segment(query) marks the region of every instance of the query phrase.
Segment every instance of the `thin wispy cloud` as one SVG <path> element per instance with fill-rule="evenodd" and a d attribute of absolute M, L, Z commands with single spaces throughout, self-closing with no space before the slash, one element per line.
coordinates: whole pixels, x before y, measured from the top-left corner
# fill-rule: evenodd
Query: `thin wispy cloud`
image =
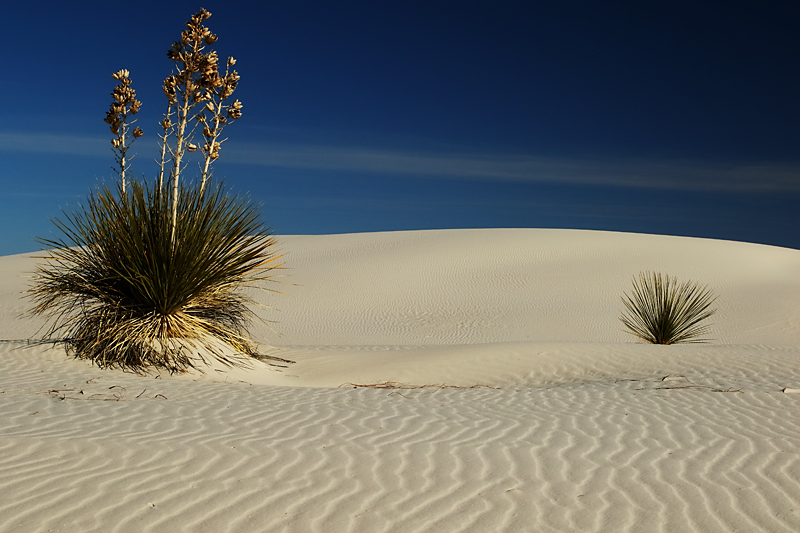
<path fill-rule="evenodd" d="M 728 164 L 703 162 L 613 158 L 585 159 L 519 155 L 466 154 L 437 154 L 327 146 L 269 144 L 240 146 L 230 147 L 228 153 L 230 163 L 294 169 L 308 169 L 423 176 L 481 180 L 514 181 L 681 190 L 736 191 L 785 191 L 800 192 L 800 166 L 775 164 Z"/>
<path fill-rule="evenodd" d="M 109 139 L 104 137 L 67 135 L 59 134 L 0 132 L 0 152 L 15 152 L 38 153 L 98 157 L 109 157 L 110 151 Z"/>
<path fill-rule="evenodd" d="M 627 158 L 574 158 L 505 154 L 432 153 L 397 150 L 280 143 L 239 143 L 226 147 L 226 163 L 292 169 L 353 172 L 491 181 L 528 182 L 696 191 L 767 192 L 800 192 L 800 164 L 763 163 L 743 164 L 681 160 L 677 161 Z M 102 137 L 0 132 L 0 151 L 63 154 L 109 158 L 108 140 Z"/>

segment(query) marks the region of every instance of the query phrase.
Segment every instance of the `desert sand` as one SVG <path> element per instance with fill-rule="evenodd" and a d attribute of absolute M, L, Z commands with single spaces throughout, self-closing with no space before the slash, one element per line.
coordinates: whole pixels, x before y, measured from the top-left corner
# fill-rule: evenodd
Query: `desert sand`
<path fill-rule="evenodd" d="M 31 305 L 21 294 L 29 284 L 36 253 L 0 258 L 0 532 L 243 532 L 656 532 L 800 532 L 800 250 L 726 241 L 593 231 L 510 229 L 421 231 L 277 238 L 285 265 L 272 282 L 251 290 L 260 319 L 250 330 L 265 354 L 295 362 L 257 361 L 248 368 L 229 368 L 211 361 L 203 373 L 138 375 L 118 370 L 104 370 L 67 356 L 59 345 L 36 343 L 43 320 L 22 315 Z M 709 285 L 718 296 L 709 344 L 658 346 L 639 344 L 619 323 L 622 292 L 630 290 L 632 276 L 650 269 Z"/>

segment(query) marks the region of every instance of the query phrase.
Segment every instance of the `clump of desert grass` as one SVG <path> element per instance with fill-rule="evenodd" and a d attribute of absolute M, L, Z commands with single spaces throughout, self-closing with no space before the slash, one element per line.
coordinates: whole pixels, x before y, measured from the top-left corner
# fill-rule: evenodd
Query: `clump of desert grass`
<path fill-rule="evenodd" d="M 224 74 L 219 71 L 217 53 L 205 49 L 218 39 L 202 23 L 212 15 L 204 9 L 191 18 L 180 38 L 167 52 L 177 68 L 162 85 L 169 104 L 161 124 L 161 157 L 157 177 L 153 182 L 129 180 L 129 146 L 144 133 L 129 120 L 140 108 L 127 69 L 112 74 L 119 83 L 112 93 L 113 100 L 104 122 L 110 125 L 119 181 L 113 186 L 100 187 L 81 210 L 54 221 L 63 236 L 39 241 L 50 249 L 44 263 L 39 266 L 29 293 L 35 302 L 34 313 L 47 315 L 53 321 L 47 335 L 62 340 L 75 356 L 88 359 L 103 367 L 116 366 L 139 371 L 153 366 L 179 372 L 195 366 L 207 354 L 227 364 L 238 364 L 257 354 L 257 347 L 247 334 L 253 302 L 242 292 L 247 287 L 262 287 L 277 266 L 270 232 L 260 221 L 256 208 L 245 198 L 229 195 L 222 185 L 210 186 L 211 164 L 219 157 L 222 128 L 243 115 L 240 101 L 227 103 L 239 82 L 239 74 L 229 69 L 236 61 L 229 57 Z M 181 180 L 187 151 L 199 151 L 202 156 L 200 183 Z M 194 131 L 199 127 L 204 141 L 200 146 L 193 144 Z"/>
<path fill-rule="evenodd" d="M 717 311 L 711 307 L 716 298 L 708 287 L 689 281 L 679 284 L 677 279 L 660 273 L 642 272 L 633 281 L 633 289 L 629 296 L 626 292 L 622 299 L 626 309 L 620 319 L 631 334 L 648 343 L 657 344 L 702 343 L 710 340 L 703 337 L 710 331 L 710 326 L 705 322 Z"/>

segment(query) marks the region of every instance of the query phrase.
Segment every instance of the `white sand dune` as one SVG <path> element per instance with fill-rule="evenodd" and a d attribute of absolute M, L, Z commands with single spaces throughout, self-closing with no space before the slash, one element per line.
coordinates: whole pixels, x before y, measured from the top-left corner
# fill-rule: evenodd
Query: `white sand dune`
<path fill-rule="evenodd" d="M 271 287 L 282 294 L 253 290 L 263 320 L 252 329 L 265 352 L 297 363 L 255 363 L 251 369 L 231 369 L 212 363 L 204 374 L 143 376 L 101 369 L 68 357 L 58 346 L 30 344 L 43 322 L 19 315 L 30 305 L 21 296 L 36 262 L 27 255 L 0 257 L 0 531 L 184 531 L 367 532 L 800 531 L 800 393 L 800 321 L 800 251 L 727 241 L 601 232 L 557 230 L 450 230 L 279 238 L 287 267 Z M 709 284 L 719 297 L 709 345 L 653 346 L 636 343 L 620 324 L 621 295 L 642 270 L 655 270 Z"/>

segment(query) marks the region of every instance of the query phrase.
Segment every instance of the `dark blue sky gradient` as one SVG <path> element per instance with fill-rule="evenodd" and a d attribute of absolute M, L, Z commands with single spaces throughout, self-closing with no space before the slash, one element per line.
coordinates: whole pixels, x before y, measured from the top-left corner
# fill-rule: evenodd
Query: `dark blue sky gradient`
<path fill-rule="evenodd" d="M 166 106 L 160 84 L 173 68 L 165 53 L 189 17 L 203 5 L 213 13 L 207 24 L 221 38 L 215 47 L 223 58 L 233 54 L 242 78 L 236 95 L 244 104 L 244 118 L 230 127 L 214 176 L 263 205 L 264 220 L 279 234 L 471 227 L 563 227 L 712 237 L 800 248 L 800 68 L 800 2 L 396 2 L 154 2 L 146 0 L 115 10 L 107 2 L 22 3 L 6 8 L 6 24 L 0 38 L 8 62 L 0 94 L 0 255 L 39 249 L 34 236 L 52 237 L 50 218 L 75 208 L 101 181 L 113 179 L 110 134 L 103 120 L 114 83 L 109 74 L 127 67 L 144 108 L 137 118 L 146 135 L 135 143 L 134 175 L 154 177 L 158 122 Z"/>

